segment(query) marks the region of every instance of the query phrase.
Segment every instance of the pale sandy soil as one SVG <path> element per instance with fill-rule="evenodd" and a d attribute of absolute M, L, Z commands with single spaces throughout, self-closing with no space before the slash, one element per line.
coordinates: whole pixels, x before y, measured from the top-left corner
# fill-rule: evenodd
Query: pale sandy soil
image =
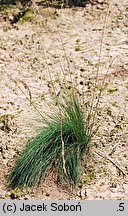
<path fill-rule="evenodd" d="M 107 4 L 97 4 L 93 6 L 89 4 L 84 8 L 61 9 L 57 10 L 51 8 L 47 9 L 40 8 L 41 14 L 39 15 L 35 14 L 31 15 L 31 22 L 21 20 L 14 26 L 10 25 L 8 20 L 4 21 L 2 13 L 0 17 L 0 199 L 9 199 L 14 196 L 18 199 L 85 199 L 89 200 L 102 199 L 128 199 L 128 100 L 128 19 L 128 5 L 126 0 L 111 0 L 103 40 L 103 44 L 100 63 L 98 57 L 99 55 Z M 107 68 L 111 64 L 105 83 L 103 93 L 100 99 L 100 113 L 98 116 L 99 131 L 92 141 L 92 146 L 90 150 L 90 154 L 85 161 L 81 183 L 78 189 L 73 192 L 69 189 L 57 185 L 54 181 L 53 176 L 50 176 L 41 187 L 28 191 L 22 190 L 13 191 L 8 187 L 7 176 L 15 161 L 16 156 L 24 147 L 28 139 L 35 135 L 42 125 L 41 117 L 38 114 L 30 105 L 22 91 L 29 95 L 23 84 L 26 83 L 31 92 L 33 100 L 37 105 L 41 112 L 48 111 L 45 105 L 46 101 L 50 104 L 49 96 L 51 89 L 49 70 L 58 92 L 60 89 L 58 80 L 62 79 L 62 66 L 70 85 L 69 67 L 71 71 L 73 83 L 77 86 L 80 95 L 85 94 L 85 104 L 89 99 L 96 74 L 97 67 L 100 66 L 99 73 L 99 87 L 104 78 Z M 8 114 L 8 121 L 9 131 L 4 131 L 1 115 Z M 16 80 L 16 83 L 11 80 Z M 68 58 L 69 64 L 67 63 Z"/>

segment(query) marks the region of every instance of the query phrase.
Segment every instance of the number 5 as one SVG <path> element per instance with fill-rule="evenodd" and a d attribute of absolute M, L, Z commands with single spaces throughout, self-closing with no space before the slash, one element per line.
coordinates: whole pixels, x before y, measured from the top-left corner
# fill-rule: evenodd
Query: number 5
<path fill-rule="evenodd" d="M 119 206 L 119 211 L 124 211 L 124 203 L 120 203 Z"/>

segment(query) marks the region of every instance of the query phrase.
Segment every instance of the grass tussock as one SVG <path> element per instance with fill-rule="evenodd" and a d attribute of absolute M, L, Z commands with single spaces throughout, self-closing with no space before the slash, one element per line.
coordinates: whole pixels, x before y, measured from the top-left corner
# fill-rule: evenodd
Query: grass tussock
<path fill-rule="evenodd" d="M 9 177 L 10 185 L 12 188 L 25 186 L 32 187 L 33 185 L 42 183 L 49 174 L 54 170 L 55 174 L 61 182 L 66 182 L 71 185 L 75 186 L 79 183 L 80 177 L 80 163 L 82 157 L 88 149 L 90 140 L 90 137 L 87 131 L 84 120 L 84 116 L 81 110 L 79 103 L 74 94 L 66 96 L 62 99 L 64 100 L 59 101 L 58 106 L 59 107 L 58 112 L 56 112 L 49 117 L 48 116 L 47 124 L 42 130 L 36 137 L 29 141 L 25 149 L 21 154 L 17 161 L 15 166 L 12 171 Z"/>
<path fill-rule="evenodd" d="M 85 117 L 81 109 L 81 105 L 75 93 L 71 89 L 75 88 L 73 83 L 69 60 L 60 33 L 58 32 L 61 47 L 62 47 L 69 72 L 69 75 L 72 85 L 69 92 L 67 92 L 68 86 L 68 82 L 66 78 L 64 68 L 60 59 L 59 62 L 65 85 L 63 89 L 66 89 L 67 94 L 65 96 L 58 99 L 56 95 L 56 91 L 54 83 L 52 79 L 51 72 L 49 67 L 47 63 L 47 56 L 42 48 L 43 53 L 43 57 L 46 63 L 49 76 L 54 94 L 56 103 L 59 111 L 55 111 L 52 115 L 43 116 L 38 110 L 31 100 L 31 95 L 29 89 L 28 90 L 30 99 L 26 97 L 30 103 L 41 116 L 43 120 L 45 120 L 46 125 L 42 130 L 36 137 L 29 141 L 26 147 L 18 159 L 16 163 L 9 176 L 9 183 L 12 188 L 21 187 L 27 186 L 30 187 L 41 184 L 52 171 L 62 184 L 64 182 L 76 187 L 80 180 L 80 170 L 81 160 L 83 156 L 87 152 L 89 148 L 89 144 L 92 137 L 96 130 L 94 130 L 95 122 L 96 117 L 98 108 L 99 100 L 103 90 L 102 89 L 104 85 L 105 77 L 101 87 L 97 96 L 97 92 L 98 78 L 101 59 L 101 54 L 103 43 L 103 38 L 106 24 L 107 16 L 109 9 L 108 10 L 105 19 L 102 33 L 102 37 L 100 49 L 99 54 L 99 58 L 96 73 L 96 80 L 95 78 L 91 99 L 89 102 L 89 109 L 85 119 Z M 39 10 L 35 9 L 40 16 L 41 18 L 41 14 Z M 83 106 L 85 102 L 83 95 L 83 102 Z M 62 76 L 60 82 L 62 86 Z M 23 84 L 25 88 L 26 90 L 26 85 Z M 79 48 L 79 46 L 78 41 L 77 44 Z"/>

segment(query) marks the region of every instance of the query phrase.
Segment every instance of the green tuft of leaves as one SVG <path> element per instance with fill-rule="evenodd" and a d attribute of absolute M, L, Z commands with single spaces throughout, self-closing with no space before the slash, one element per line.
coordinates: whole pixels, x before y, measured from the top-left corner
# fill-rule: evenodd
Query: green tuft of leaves
<path fill-rule="evenodd" d="M 64 97 L 63 102 L 59 103 L 59 111 L 53 115 L 49 117 L 48 123 L 36 137 L 29 141 L 25 149 L 20 156 L 17 161 L 15 166 L 12 171 L 9 177 L 10 185 L 13 188 L 26 186 L 31 187 L 37 184 L 37 185 L 41 184 L 50 173 L 54 170 L 55 174 L 61 182 L 66 182 L 71 185 L 75 186 L 79 183 L 80 177 L 80 165 L 82 157 L 88 149 L 90 140 L 90 136 L 88 135 L 84 120 L 84 116 L 80 108 L 79 102 L 74 95 L 72 96 Z M 65 165 L 66 173 L 64 172 L 62 152 L 62 138 L 64 145 L 64 153 Z M 60 112 L 62 115 L 62 120 L 60 117 Z"/>

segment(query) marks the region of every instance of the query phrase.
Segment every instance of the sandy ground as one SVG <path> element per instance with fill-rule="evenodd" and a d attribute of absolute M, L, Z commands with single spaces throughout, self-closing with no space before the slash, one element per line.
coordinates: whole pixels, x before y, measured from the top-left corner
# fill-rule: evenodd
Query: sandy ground
<path fill-rule="evenodd" d="M 85 199 L 89 200 L 104 199 L 110 200 L 111 199 L 128 199 L 128 99 L 128 16 L 128 5 L 126 0 L 111 0 L 110 3 L 106 24 L 105 23 L 107 4 L 103 1 L 98 1 L 104 4 L 97 3 L 93 5 L 89 4 L 84 8 L 60 9 L 44 9 L 40 7 L 40 15 L 31 12 L 12 27 L 8 19 L 12 14 L 13 9 L 8 12 L 1 12 L 0 21 L 0 199 Z M 50 104 L 49 96 L 52 91 L 49 73 L 49 71 L 54 81 L 57 91 L 60 91 L 60 79 L 62 81 L 63 75 L 62 70 L 63 70 L 70 86 L 72 80 L 76 86 L 80 96 L 84 95 L 84 105 L 87 105 L 92 93 L 92 89 L 98 67 L 99 67 L 98 80 L 99 89 L 105 77 L 104 89 L 99 104 L 99 113 L 98 118 L 99 131 L 92 141 L 89 156 L 85 157 L 84 167 L 80 185 L 76 191 L 57 185 L 52 174 L 40 187 L 29 190 L 24 189 L 22 190 L 17 189 L 13 191 L 8 187 L 7 175 L 14 164 L 16 157 L 26 144 L 27 140 L 36 134 L 42 126 L 42 120 L 40 116 L 31 106 L 24 93 L 29 97 L 28 86 L 32 95 L 32 99 L 41 112 L 47 111 Z M 100 61 L 99 56 L 102 37 L 103 41 Z M 47 101 L 48 107 L 44 106 Z M 107 78 L 105 75 L 108 69 Z M 70 70 L 71 76 L 68 75 Z M 7 17 L 5 22 L 5 15 Z"/>

